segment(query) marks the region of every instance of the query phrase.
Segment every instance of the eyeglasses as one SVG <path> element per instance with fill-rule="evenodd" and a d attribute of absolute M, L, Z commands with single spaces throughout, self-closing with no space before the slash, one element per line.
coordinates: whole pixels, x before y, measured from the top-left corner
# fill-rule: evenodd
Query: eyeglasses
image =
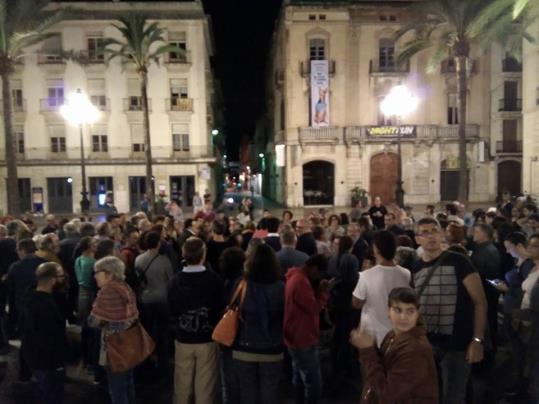
<path fill-rule="evenodd" d="M 426 230 L 421 232 L 417 234 L 417 236 L 424 237 L 428 237 L 437 235 L 440 232 L 439 229 L 435 229 L 428 231 Z"/>

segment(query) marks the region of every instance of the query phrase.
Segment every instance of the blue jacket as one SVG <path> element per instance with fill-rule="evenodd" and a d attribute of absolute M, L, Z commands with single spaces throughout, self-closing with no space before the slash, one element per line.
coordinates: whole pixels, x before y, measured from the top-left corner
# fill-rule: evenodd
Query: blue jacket
<path fill-rule="evenodd" d="M 262 354 L 278 354 L 283 352 L 283 332 L 284 310 L 284 281 L 278 281 L 270 284 L 266 284 L 248 281 L 246 294 L 241 313 L 243 320 L 240 324 L 237 337 L 233 348 L 237 351 Z"/>

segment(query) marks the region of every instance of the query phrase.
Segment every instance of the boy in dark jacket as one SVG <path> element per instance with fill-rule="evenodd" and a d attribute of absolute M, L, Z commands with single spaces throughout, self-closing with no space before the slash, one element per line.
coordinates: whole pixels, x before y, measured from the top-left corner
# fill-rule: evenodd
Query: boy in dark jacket
<path fill-rule="evenodd" d="M 225 306 L 224 297 L 224 285 L 222 280 L 216 272 L 206 269 L 203 264 L 206 258 L 206 249 L 203 241 L 196 237 L 191 237 L 184 242 L 182 250 L 183 257 L 187 264 L 170 282 L 168 289 L 168 302 L 171 315 L 176 319 L 174 389 L 174 404 L 188 404 L 194 394 L 196 404 L 214 403 L 217 384 L 219 347 L 212 340 L 212 333 L 223 312 Z"/>
<path fill-rule="evenodd" d="M 410 288 L 395 288 L 389 294 L 389 316 L 394 329 L 388 333 L 382 343 L 380 350 L 376 349 L 375 338 L 364 331 L 356 329 L 351 334 L 351 343 L 360 349 L 360 360 L 365 371 L 365 384 L 362 396 L 361 403 L 396 404 L 438 404 L 438 379 L 432 349 L 426 337 L 425 329 L 417 324 L 419 317 L 419 300 L 417 294 Z"/>
<path fill-rule="evenodd" d="M 24 357 L 37 380 L 44 404 L 61 404 L 64 395 L 65 361 L 65 355 L 67 343 L 65 325 L 65 318 L 61 315 L 53 298 L 53 291 L 58 282 L 59 273 L 63 273 L 61 268 L 57 263 L 48 262 L 40 265 L 36 270 L 37 286 L 35 290 L 29 290 L 23 299 L 20 312 L 21 348 Z"/>

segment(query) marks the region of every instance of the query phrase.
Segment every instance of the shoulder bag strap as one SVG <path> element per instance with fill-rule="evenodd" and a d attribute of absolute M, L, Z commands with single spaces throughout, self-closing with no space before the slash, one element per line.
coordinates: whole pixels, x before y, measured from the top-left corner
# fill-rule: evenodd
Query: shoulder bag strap
<path fill-rule="evenodd" d="M 421 297 L 432 278 L 436 270 L 442 263 L 446 255 L 446 252 L 443 252 L 437 260 L 430 269 L 424 282 L 419 289 L 417 293 L 418 297 Z"/>
<path fill-rule="evenodd" d="M 138 277 L 140 279 L 144 276 L 153 262 L 160 254 L 158 252 L 149 262 L 141 273 Z"/>

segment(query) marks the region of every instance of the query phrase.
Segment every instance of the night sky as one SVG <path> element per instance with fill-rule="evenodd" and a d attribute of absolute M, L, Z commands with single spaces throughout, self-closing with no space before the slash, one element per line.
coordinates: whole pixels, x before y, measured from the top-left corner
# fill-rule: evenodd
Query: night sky
<path fill-rule="evenodd" d="M 203 0 L 206 12 L 211 15 L 215 41 L 214 74 L 221 83 L 224 97 L 224 104 L 225 131 L 227 142 L 227 150 L 230 160 L 238 159 L 239 143 L 242 136 L 253 137 L 257 120 L 264 112 L 265 104 L 265 88 L 267 63 L 269 56 L 272 33 L 282 0 Z"/>

